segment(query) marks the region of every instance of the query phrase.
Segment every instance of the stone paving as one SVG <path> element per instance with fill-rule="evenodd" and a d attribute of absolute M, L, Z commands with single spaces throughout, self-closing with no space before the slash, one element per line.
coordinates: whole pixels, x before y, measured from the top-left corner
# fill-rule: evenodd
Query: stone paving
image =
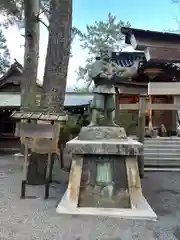
<path fill-rule="evenodd" d="M 105 218 L 86 217 L 81 217 L 63 216 L 56 214 L 55 209 L 57 204 L 66 188 L 66 183 L 53 185 L 51 188 L 51 197 L 48 201 L 43 200 L 44 189 L 42 186 L 32 187 L 27 187 L 28 196 L 33 196 L 37 195 L 37 199 L 29 198 L 23 201 L 19 197 L 20 193 L 21 173 L 20 161 L 14 160 L 12 156 L 0 156 L 0 240 L 79 240 L 128 240 L 133 239 L 137 240 L 141 239 L 152 240 L 180 240 L 180 173 L 176 172 L 166 173 L 146 173 L 146 177 L 142 182 L 144 193 L 152 207 L 153 207 L 159 218 L 158 222 L 152 223 L 146 223 L 134 221 L 122 222 L 122 220 Z M 130 228 L 122 233 L 122 227 L 129 224 Z M 66 181 L 68 177 L 66 173 L 60 180 Z M 150 231 L 153 235 L 148 235 Z"/>

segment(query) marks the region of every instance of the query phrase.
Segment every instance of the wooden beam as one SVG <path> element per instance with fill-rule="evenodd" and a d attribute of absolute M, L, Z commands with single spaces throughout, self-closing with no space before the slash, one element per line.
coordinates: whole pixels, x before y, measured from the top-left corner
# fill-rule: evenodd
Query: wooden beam
<path fill-rule="evenodd" d="M 157 40 L 157 36 L 155 41 L 154 39 L 147 37 L 141 37 L 137 34 L 132 33 L 130 39 L 130 43 L 135 50 L 143 50 L 148 47 L 162 48 L 166 48 L 175 50 L 179 50 L 180 48 L 180 42 L 179 40 L 173 41 L 173 42 L 166 39 L 165 40 Z M 161 36 L 163 33 L 161 34 L 160 32 Z M 162 35 L 161 38 L 162 39 Z M 164 35 L 163 38 L 164 39 Z"/>
<path fill-rule="evenodd" d="M 164 103 L 160 104 L 151 104 L 147 103 L 146 106 L 146 110 L 179 110 L 180 108 L 180 103 L 176 104 L 162 104 Z"/>
<path fill-rule="evenodd" d="M 38 124 L 28 123 L 18 122 L 16 125 L 16 129 L 15 136 L 21 137 L 25 137 L 32 138 L 30 137 L 39 138 L 52 139 L 56 139 L 58 136 L 58 125 L 44 124 Z"/>
<path fill-rule="evenodd" d="M 180 103 L 170 104 L 154 104 L 146 103 L 145 106 L 145 110 L 180 110 Z M 119 106 L 120 110 L 138 110 L 140 109 L 139 104 L 120 104 Z"/>
<path fill-rule="evenodd" d="M 148 95 L 180 95 L 180 82 L 151 82 L 149 83 L 148 84 Z"/>
<path fill-rule="evenodd" d="M 180 49 L 167 48 L 161 47 L 146 47 L 145 51 L 144 51 L 147 62 L 148 61 L 158 62 L 165 63 L 169 62 L 174 63 L 179 63 L 180 61 Z"/>
<path fill-rule="evenodd" d="M 135 37 L 133 33 L 130 38 L 130 42 L 132 46 L 134 49 L 138 49 L 139 44 L 138 43 L 137 39 Z"/>
<path fill-rule="evenodd" d="M 138 86 L 134 87 L 130 86 L 132 87 L 128 86 L 120 86 L 119 88 L 118 86 L 119 94 L 131 94 L 136 95 L 143 94 L 147 94 L 147 87 L 142 87 Z"/>
<path fill-rule="evenodd" d="M 139 110 L 139 103 L 135 104 L 119 104 L 119 106 L 120 110 Z"/>

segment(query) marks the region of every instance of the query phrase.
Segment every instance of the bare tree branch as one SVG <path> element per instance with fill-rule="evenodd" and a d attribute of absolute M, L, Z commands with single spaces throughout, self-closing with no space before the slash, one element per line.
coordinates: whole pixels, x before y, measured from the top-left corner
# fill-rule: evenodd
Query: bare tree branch
<path fill-rule="evenodd" d="M 49 30 L 49 26 L 40 18 L 39 17 L 38 15 L 36 18 L 36 21 L 39 21 L 41 23 Z"/>

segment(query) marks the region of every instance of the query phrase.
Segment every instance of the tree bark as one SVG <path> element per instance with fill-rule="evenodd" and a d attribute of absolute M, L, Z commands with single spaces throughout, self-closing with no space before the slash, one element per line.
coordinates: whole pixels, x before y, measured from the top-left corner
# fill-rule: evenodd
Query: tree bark
<path fill-rule="evenodd" d="M 40 9 L 39 5 L 39 0 L 24 0 L 24 4 L 25 24 L 25 43 L 24 64 L 24 68 L 22 81 L 21 86 L 21 108 L 24 110 L 34 107 L 35 101 L 36 84 L 38 67 L 39 51 L 39 39 L 40 33 L 39 26 L 39 22 L 37 19 Z"/>
<path fill-rule="evenodd" d="M 51 0 L 50 11 L 51 13 L 49 25 L 49 36 L 45 67 L 43 86 L 42 93 L 41 105 L 41 109 L 43 109 L 50 113 L 61 113 L 64 109 L 64 103 L 66 87 L 66 83 L 70 52 L 71 37 L 72 19 L 72 0 Z M 46 159 L 42 160 L 42 156 L 38 155 L 38 162 L 41 164 L 37 164 L 40 166 L 38 175 L 41 176 L 44 172 L 45 167 L 46 163 Z M 32 153 L 33 157 L 38 154 Z M 54 160 L 54 153 L 53 155 L 52 163 Z M 40 183 L 41 182 L 39 178 Z"/>
<path fill-rule="evenodd" d="M 38 17 L 37 19 L 40 9 L 40 5 L 39 0 L 24 0 L 25 30 L 25 44 L 24 63 L 24 67 L 23 74 L 21 82 L 21 110 L 26 112 L 27 111 L 32 111 L 35 106 L 36 96 L 36 86 L 38 66 L 39 54 L 39 43 L 40 31 Z M 35 178 L 36 179 L 35 175 L 37 167 L 36 161 L 32 161 L 32 159 L 30 159 L 30 161 L 28 169 L 27 181 L 30 185 L 31 184 L 31 180 Z M 24 152 L 24 148 L 23 139 L 21 139 L 21 152 Z"/>
<path fill-rule="evenodd" d="M 41 103 L 43 107 L 46 107 L 48 112 L 53 112 L 60 113 L 64 108 L 64 103 L 66 87 L 66 81 L 69 61 L 70 51 L 71 38 L 72 18 L 72 0 L 52 0 L 51 3 L 51 11 L 50 9 L 51 14 L 49 28 L 49 38 L 47 52 L 45 68 L 43 87 L 43 94 Z"/>

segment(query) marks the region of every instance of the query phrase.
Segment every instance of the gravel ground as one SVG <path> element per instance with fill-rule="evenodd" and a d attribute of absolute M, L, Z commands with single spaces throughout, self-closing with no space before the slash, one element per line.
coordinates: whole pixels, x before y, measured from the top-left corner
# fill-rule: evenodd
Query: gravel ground
<path fill-rule="evenodd" d="M 5 156 L 0 156 L 0 240 L 62 240 L 94 240 L 98 239 L 103 240 L 127 240 L 132 239 L 139 240 L 180 240 L 180 173 L 176 172 L 168 173 L 146 173 L 146 176 L 142 183 L 144 194 L 150 204 L 158 215 L 159 219 L 156 223 L 147 222 L 129 221 L 124 221 L 116 219 L 88 217 L 89 216 L 81 217 L 63 216 L 56 214 L 55 209 L 58 202 L 66 188 L 65 183 L 51 186 L 51 197 L 48 201 L 43 200 L 44 190 L 42 186 L 34 187 L 27 187 L 28 196 L 37 196 L 37 198 L 29 198 L 25 200 L 19 200 L 21 177 L 20 162 L 13 159 L 13 157 L 7 155 Z M 60 180 L 66 180 L 68 176 L 65 173 Z M 128 226 L 131 228 L 122 232 L 123 226 Z"/>

